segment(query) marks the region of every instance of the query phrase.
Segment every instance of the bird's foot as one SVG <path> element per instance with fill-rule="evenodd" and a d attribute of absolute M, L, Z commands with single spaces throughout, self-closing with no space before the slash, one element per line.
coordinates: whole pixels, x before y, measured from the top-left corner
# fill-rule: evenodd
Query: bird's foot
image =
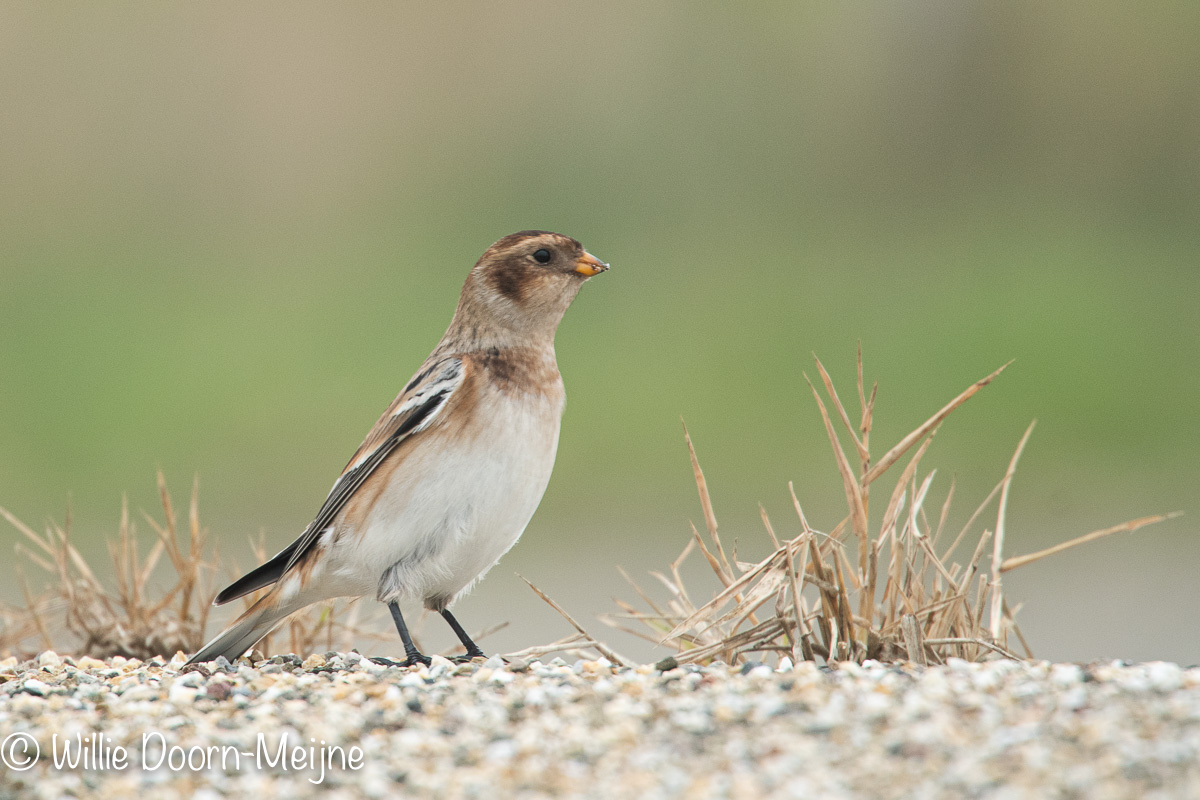
<path fill-rule="evenodd" d="M 450 657 L 450 661 L 456 664 L 460 664 L 471 663 L 474 659 L 479 658 L 486 659 L 486 655 L 481 651 L 477 649 L 473 652 L 467 652 L 467 653 Z"/>
<path fill-rule="evenodd" d="M 372 657 L 368 659 L 373 663 L 386 667 L 394 667 L 409 668 L 423 665 L 428 667 L 431 663 L 431 657 L 418 653 L 408 655 L 404 661 L 399 661 L 386 657 Z"/>

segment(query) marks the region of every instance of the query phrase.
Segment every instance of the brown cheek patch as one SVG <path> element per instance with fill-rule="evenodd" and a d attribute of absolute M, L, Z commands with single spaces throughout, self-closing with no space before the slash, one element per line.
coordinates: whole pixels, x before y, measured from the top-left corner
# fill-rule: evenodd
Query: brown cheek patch
<path fill-rule="evenodd" d="M 529 283 L 529 276 L 527 270 L 522 266 L 511 264 L 503 264 L 489 274 L 489 281 L 495 290 L 515 303 L 521 304 L 525 298 Z"/>

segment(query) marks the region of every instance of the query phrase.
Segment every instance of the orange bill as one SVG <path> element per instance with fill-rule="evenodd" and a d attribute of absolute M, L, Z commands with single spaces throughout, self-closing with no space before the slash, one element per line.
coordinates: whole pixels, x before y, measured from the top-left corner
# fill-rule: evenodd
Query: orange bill
<path fill-rule="evenodd" d="M 582 257 L 577 260 L 575 271 L 580 274 L 589 277 L 594 276 L 609 269 L 609 265 L 601 261 L 589 253 L 585 252 Z"/>

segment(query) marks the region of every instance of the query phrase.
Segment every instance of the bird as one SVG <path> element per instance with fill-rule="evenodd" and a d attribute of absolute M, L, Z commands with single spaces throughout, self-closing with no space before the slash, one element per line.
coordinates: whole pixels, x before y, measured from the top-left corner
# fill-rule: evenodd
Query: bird
<path fill-rule="evenodd" d="M 270 590 L 188 660 L 191 665 L 224 657 L 234 662 L 291 614 L 311 604 L 337 598 L 371 596 L 388 607 L 405 651 L 405 661 L 380 661 L 410 667 L 431 662 L 414 644 L 399 604 L 419 604 L 442 615 L 464 647 L 466 660 L 484 655 L 449 609 L 518 541 L 544 495 L 555 459 L 566 397 L 553 346 L 557 327 L 585 282 L 610 268 L 571 237 L 547 231 L 525 230 L 500 238 L 485 251 L 468 274 L 450 324 L 437 346 L 375 423 L 334 484 L 314 518 L 295 541 L 215 595 L 217 606 L 269 586 Z"/>

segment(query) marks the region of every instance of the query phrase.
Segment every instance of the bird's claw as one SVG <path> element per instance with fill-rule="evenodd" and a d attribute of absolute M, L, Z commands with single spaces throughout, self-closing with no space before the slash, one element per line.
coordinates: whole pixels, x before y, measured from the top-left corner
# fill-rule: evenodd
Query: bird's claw
<path fill-rule="evenodd" d="M 480 651 L 475 653 L 469 653 L 453 656 L 448 659 L 453 663 L 458 664 L 464 664 L 473 662 L 477 658 L 485 659 L 486 655 Z"/>
<path fill-rule="evenodd" d="M 423 665 L 428 667 L 431 663 L 431 657 L 420 654 L 408 656 L 404 661 L 399 661 L 386 657 L 370 657 L 368 660 L 378 665 L 386 667 L 392 667 L 409 668 Z"/>

